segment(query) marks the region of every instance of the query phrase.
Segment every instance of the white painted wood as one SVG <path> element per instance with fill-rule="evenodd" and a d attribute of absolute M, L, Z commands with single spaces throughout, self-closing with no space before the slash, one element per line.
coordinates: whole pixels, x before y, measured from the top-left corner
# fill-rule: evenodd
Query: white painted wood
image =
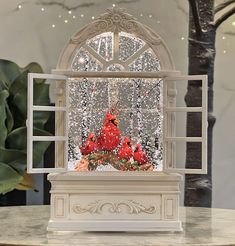
<path fill-rule="evenodd" d="M 114 8 L 86 26 L 79 32 L 72 37 L 61 54 L 56 68 L 51 75 L 35 74 L 29 74 L 28 107 L 28 171 L 34 173 L 47 172 L 51 173 L 48 177 L 52 185 L 51 190 L 51 216 L 48 226 L 48 231 L 172 231 L 181 231 L 182 228 L 178 213 L 181 176 L 172 172 L 193 173 L 204 173 L 206 169 L 206 126 L 203 125 L 203 134 L 201 138 L 189 138 L 175 137 L 175 119 L 174 114 L 178 112 L 202 112 L 203 123 L 207 121 L 206 106 L 206 76 L 180 76 L 180 72 L 175 70 L 171 54 L 162 39 L 150 29 L 137 21 L 123 10 Z M 64 157 L 64 163 L 67 163 L 68 131 L 68 113 L 63 121 L 58 117 L 59 124 L 56 130 L 57 136 L 33 136 L 32 121 L 33 111 L 48 111 L 65 112 L 68 105 L 68 83 L 65 84 L 65 91 L 61 82 L 57 83 L 56 107 L 39 106 L 33 105 L 33 92 L 32 83 L 33 78 L 45 78 L 59 81 L 68 79 L 66 77 L 76 78 L 163 78 L 164 116 L 166 120 L 167 112 L 171 112 L 169 120 L 164 122 L 164 133 L 169 132 L 162 137 L 165 144 L 164 160 L 170 160 L 168 166 L 165 165 L 165 170 L 173 173 L 139 172 L 61 172 L 66 171 L 66 167 L 62 168 L 32 168 L 30 164 L 32 160 L 32 141 L 65 141 L 64 153 L 56 152 L 55 166 Z M 131 57 L 125 62 L 118 61 L 118 33 L 122 31 L 130 33 L 143 40 L 147 43 L 139 52 L 151 48 L 160 61 L 161 72 L 81 72 L 71 71 L 71 64 L 79 48 L 86 46 L 86 40 L 107 31 L 114 32 L 114 60 L 107 62 L 99 56 L 94 56 L 106 67 L 116 62 L 126 67 L 136 56 Z M 203 142 L 203 168 L 199 170 L 192 169 L 188 170 L 175 168 L 175 152 L 174 145 L 167 149 L 168 142 L 178 142 L 181 141 Z M 183 107 L 176 107 L 175 99 L 177 94 L 174 84 L 181 80 L 191 80 L 202 80 L 203 100 L 202 107 L 187 108 Z M 65 123 L 65 129 L 60 125 Z M 65 137 L 60 133 L 65 131 Z"/>
<path fill-rule="evenodd" d="M 48 226 L 48 231 L 75 231 L 79 230 L 86 231 L 181 231 L 182 229 L 178 214 L 179 195 L 180 193 L 179 186 L 182 176 L 175 174 L 166 174 L 162 173 L 156 176 L 152 173 L 142 172 L 125 173 L 107 172 L 103 173 L 91 172 L 69 172 L 61 174 L 49 174 L 48 178 L 52 185 L 51 192 L 51 217 Z"/>
<path fill-rule="evenodd" d="M 53 68 L 52 73 L 56 75 L 66 75 L 67 77 L 74 78 L 84 78 L 82 77 L 91 78 L 162 78 L 180 75 L 180 73 L 181 72 L 172 70 L 173 71 L 162 70 L 158 72 L 132 72 L 128 71 L 112 72 L 97 72 L 75 71 L 67 69 L 54 69 Z"/>
<path fill-rule="evenodd" d="M 203 140 L 203 138 L 201 137 L 165 137 L 165 141 L 168 142 L 178 141 L 191 142 L 202 142 Z"/>
<path fill-rule="evenodd" d="M 67 170 L 67 156 L 68 134 L 66 129 L 65 136 L 33 136 L 33 112 L 40 111 L 49 111 L 64 112 L 66 116 L 65 123 L 67 128 L 67 104 L 61 107 L 55 106 L 57 107 L 47 106 L 33 105 L 33 97 L 34 83 L 34 79 L 49 79 L 52 81 L 66 81 L 67 77 L 63 75 L 48 74 L 32 73 L 28 73 L 28 95 L 27 130 L 27 173 L 40 173 L 59 172 L 63 172 Z M 56 141 L 54 142 L 63 141 L 64 143 L 64 152 L 63 169 L 61 166 L 54 168 L 35 168 L 33 165 L 33 141 Z M 67 82 L 66 85 L 67 87 Z"/>
<path fill-rule="evenodd" d="M 67 139 L 67 137 L 65 136 L 33 136 L 32 139 L 32 141 L 66 141 Z"/>
<path fill-rule="evenodd" d="M 165 110 L 167 112 L 202 112 L 203 110 L 203 108 L 201 107 L 172 107 L 170 108 L 166 107 Z"/>
<path fill-rule="evenodd" d="M 30 172 L 26 171 L 29 173 L 62 173 L 68 170 L 64 168 L 38 168 L 34 167 L 30 169 Z"/>
<path fill-rule="evenodd" d="M 164 148 L 165 153 L 164 156 L 164 171 L 169 172 L 187 173 L 194 174 L 207 174 L 207 76 L 205 75 L 185 75 L 187 76 L 168 77 L 164 79 L 165 83 L 164 84 L 164 106 L 165 104 L 164 111 L 164 143 L 165 141 Z M 202 84 L 202 107 L 189 107 L 191 108 L 183 107 L 169 107 L 168 104 L 168 97 L 167 99 L 168 91 L 168 83 L 173 83 L 171 82 L 180 83 L 183 81 L 189 81 L 191 80 L 199 80 Z M 167 116 L 168 118 L 167 112 L 173 112 L 172 116 L 178 112 L 202 112 L 202 137 L 175 137 L 173 134 L 169 135 L 170 130 L 169 129 L 169 123 L 174 125 L 175 123 L 174 119 L 169 119 L 167 123 Z M 172 144 L 172 149 L 169 148 L 168 142 L 176 142 L 181 141 L 186 143 L 189 142 L 202 142 L 202 165 L 200 169 L 196 169 L 177 168 L 178 164 L 177 166 L 175 155 L 172 159 L 172 153 L 175 154 L 174 144 Z"/>
<path fill-rule="evenodd" d="M 32 74 L 30 72 L 28 75 L 28 81 L 27 86 L 28 84 L 27 101 L 27 122 L 26 120 L 27 128 L 27 172 L 30 173 L 32 172 L 33 166 L 33 144 L 32 140 L 33 134 L 33 85 L 34 81 L 33 80 L 34 78 Z"/>
<path fill-rule="evenodd" d="M 34 82 L 33 81 L 33 79 L 44 79 L 55 80 L 59 80 L 66 81 L 67 80 L 67 76 L 63 75 L 50 74 L 38 73 L 30 73 L 29 72 L 28 77 L 31 82 L 30 83 Z"/>
<path fill-rule="evenodd" d="M 62 107 L 50 106 L 33 106 L 32 109 L 33 107 L 33 111 L 55 111 L 53 112 L 58 111 L 66 111 L 67 109 L 66 107 Z"/>
<path fill-rule="evenodd" d="M 202 76 L 202 105 L 203 109 L 202 116 L 202 135 L 203 139 L 202 144 L 202 171 L 205 175 L 207 172 L 207 143 L 208 145 L 207 138 L 208 119 L 208 79 L 207 75 L 203 75 L 205 76 Z"/>

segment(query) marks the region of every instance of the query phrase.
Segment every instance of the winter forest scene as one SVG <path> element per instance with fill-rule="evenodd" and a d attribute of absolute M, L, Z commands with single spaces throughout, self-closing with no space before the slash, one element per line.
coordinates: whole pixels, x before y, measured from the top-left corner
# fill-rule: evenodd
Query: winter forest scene
<path fill-rule="evenodd" d="M 70 170 L 83 171 L 161 171 L 162 167 L 163 145 L 162 147 L 163 124 L 163 116 L 162 107 L 163 101 L 162 94 L 162 79 L 126 78 L 69 78 L 69 116 L 68 165 Z M 78 49 L 77 53 L 72 62 L 71 67 L 73 71 L 111 71 L 115 72 L 122 71 L 155 72 L 160 71 L 160 61 L 149 46 L 142 40 L 130 34 L 123 32 L 115 33 L 107 32 L 96 36 L 86 41 L 84 45 Z"/>

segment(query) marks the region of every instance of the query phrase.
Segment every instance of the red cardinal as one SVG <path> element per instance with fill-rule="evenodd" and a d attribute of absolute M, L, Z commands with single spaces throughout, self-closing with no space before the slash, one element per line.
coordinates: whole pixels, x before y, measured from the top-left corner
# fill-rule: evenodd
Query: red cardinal
<path fill-rule="evenodd" d="M 81 150 L 82 155 L 87 155 L 97 150 L 97 144 L 95 140 L 95 135 L 92 133 L 90 133 L 86 141 L 83 146 L 80 147 L 80 152 Z"/>
<path fill-rule="evenodd" d="M 105 117 L 103 126 L 98 137 L 97 138 L 97 142 L 99 150 L 104 150 L 108 151 L 113 150 L 119 145 L 121 136 L 120 131 L 117 126 L 118 126 L 118 120 L 117 120 L 115 115 L 113 115 L 108 112 Z"/>
<path fill-rule="evenodd" d="M 128 137 L 124 137 L 122 144 L 122 145 L 119 150 L 117 154 L 119 159 L 122 160 L 120 159 L 124 159 L 128 161 L 133 155 L 131 142 L 129 138 Z"/>
<path fill-rule="evenodd" d="M 138 162 L 138 164 L 140 164 L 141 165 L 146 163 L 147 161 L 148 163 L 148 158 L 147 156 L 142 149 L 141 145 L 139 142 L 135 147 L 134 155 L 133 156 L 134 160 Z"/>

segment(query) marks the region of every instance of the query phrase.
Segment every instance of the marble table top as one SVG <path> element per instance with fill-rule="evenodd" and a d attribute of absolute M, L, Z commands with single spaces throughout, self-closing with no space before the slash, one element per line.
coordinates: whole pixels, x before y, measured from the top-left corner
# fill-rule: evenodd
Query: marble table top
<path fill-rule="evenodd" d="M 162 245 L 222 245 L 235 245 L 235 210 L 198 208 L 180 208 L 180 217 L 183 222 L 184 232 L 165 232 L 143 233 L 138 232 L 134 233 L 120 232 L 81 232 L 71 233 L 47 233 L 46 229 L 49 216 L 49 206 L 19 206 L 17 207 L 0 207 L 0 245 L 61 245 L 98 246 L 102 245 L 111 246 L 116 246 L 133 245 L 138 246 L 149 245 L 153 246 Z"/>

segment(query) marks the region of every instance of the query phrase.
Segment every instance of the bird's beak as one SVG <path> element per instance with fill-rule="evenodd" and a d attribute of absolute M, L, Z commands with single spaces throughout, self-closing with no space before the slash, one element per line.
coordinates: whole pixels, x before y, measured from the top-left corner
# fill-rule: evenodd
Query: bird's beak
<path fill-rule="evenodd" d="M 119 123 L 120 122 L 116 119 L 114 119 L 113 123 L 117 126 Z"/>

